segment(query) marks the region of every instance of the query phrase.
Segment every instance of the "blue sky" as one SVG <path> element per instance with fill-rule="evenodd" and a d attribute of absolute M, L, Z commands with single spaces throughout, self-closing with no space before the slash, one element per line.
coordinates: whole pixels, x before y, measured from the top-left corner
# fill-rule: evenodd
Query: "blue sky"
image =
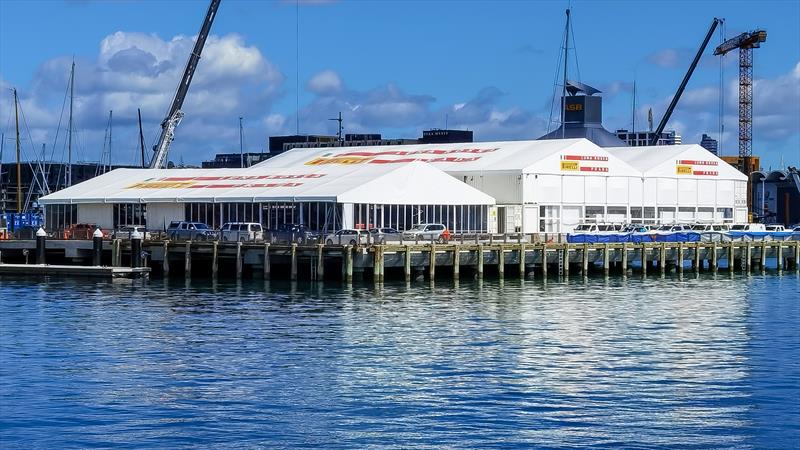
<path fill-rule="evenodd" d="M 546 131 L 567 2 L 481 1 L 292 1 L 271 2 L 223 0 L 184 109 L 186 114 L 173 146 L 172 159 L 196 164 L 217 152 L 238 151 L 238 116 L 244 116 L 246 150 L 262 151 L 269 135 L 294 133 L 299 109 L 300 133 L 335 133 L 335 124 L 326 119 L 342 111 L 347 132 L 380 132 L 386 137 L 417 137 L 424 128 L 448 126 L 475 130 L 476 140 L 534 139 Z M 109 108 L 114 110 L 113 160 L 131 162 L 137 153 L 136 107 L 142 107 L 147 143 L 154 141 L 208 4 L 204 1 L 1 0 L 0 13 L 0 131 L 11 132 L 12 102 L 8 87 L 19 89 L 27 125 L 24 149 L 29 156 L 45 142 L 57 160 L 63 152 L 63 130 L 55 141 L 72 55 L 77 63 L 76 96 L 77 158 L 95 161 L 101 153 Z M 649 106 L 658 121 L 714 17 L 724 17 L 726 36 L 760 27 L 768 31 L 767 43 L 755 51 L 754 151 L 767 167 L 800 162 L 800 1 L 572 1 L 577 66 L 571 65 L 571 75 L 604 91 L 604 123 L 608 130 L 631 127 L 631 86 L 637 82 L 637 124 L 644 125 Z M 698 142 L 703 132 L 718 136 L 720 59 L 710 54 L 721 37 L 716 33 L 668 127 L 679 130 L 686 142 Z M 725 132 L 721 153 L 737 153 L 736 53 L 724 60 Z M 296 55 L 299 11 L 299 62 Z"/>

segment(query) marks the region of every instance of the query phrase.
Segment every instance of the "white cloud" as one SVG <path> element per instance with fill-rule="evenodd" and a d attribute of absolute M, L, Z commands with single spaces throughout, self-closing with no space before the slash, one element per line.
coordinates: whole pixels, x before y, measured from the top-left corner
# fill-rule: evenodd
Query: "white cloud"
<path fill-rule="evenodd" d="M 800 61 L 786 73 L 773 79 L 755 79 L 753 87 L 753 152 L 765 158 L 775 158 L 772 154 L 784 149 L 791 148 L 800 137 L 800 75 Z M 712 86 L 705 86 L 685 91 L 667 127 L 683 133 L 684 143 L 698 142 L 703 132 L 717 137 L 719 126 L 719 88 Z M 724 154 L 736 154 L 738 150 L 738 98 L 739 92 L 738 79 L 731 79 L 724 87 L 724 104 L 723 119 L 725 127 L 721 148 Z M 652 105 L 645 104 L 639 110 L 640 117 L 646 117 L 647 108 L 652 106 L 656 122 L 671 99 L 671 95 Z"/>
<path fill-rule="evenodd" d="M 75 124 L 84 131 L 87 159 L 98 159 L 109 110 L 114 110 L 116 143 L 121 146 L 139 136 L 135 126 L 137 109 L 141 107 L 146 136 L 156 136 L 160 130 L 158 125 L 168 108 L 181 77 L 195 38 L 179 35 L 166 41 L 153 34 L 120 31 L 105 37 L 100 43 L 96 57 L 90 60 L 77 60 L 75 80 Z M 173 147 L 176 158 L 183 152 L 186 158 L 195 162 L 213 155 L 213 151 L 238 146 L 238 116 L 253 118 L 252 123 L 258 125 L 252 129 L 254 150 L 261 149 L 266 141 L 267 123 L 262 118 L 268 118 L 273 103 L 280 95 L 285 76 L 253 45 L 248 45 L 240 35 L 229 34 L 222 36 L 209 35 L 183 108 L 186 116 L 178 130 Z M 43 62 L 34 75 L 28 90 L 20 90 L 24 109 L 35 140 L 51 143 L 57 127 L 72 62 L 70 58 L 62 57 Z M 66 118 L 62 120 L 62 137 Z"/>
<path fill-rule="evenodd" d="M 323 70 L 312 77 L 307 84 L 307 88 L 309 91 L 318 95 L 333 95 L 340 92 L 343 87 L 342 81 L 338 74 L 332 70 Z"/>

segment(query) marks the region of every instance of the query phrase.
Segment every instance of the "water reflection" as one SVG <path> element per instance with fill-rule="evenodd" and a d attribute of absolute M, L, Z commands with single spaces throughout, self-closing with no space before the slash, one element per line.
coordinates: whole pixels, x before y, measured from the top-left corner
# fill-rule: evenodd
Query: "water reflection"
<path fill-rule="evenodd" d="M 574 447 L 592 444 L 616 447 L 790 447 L 800 422 L 793 399 L 797 399 L 800 353 L 799 275 L 738 276 L 677 274 L 670 276 L 518 280 L 360 284 L 201 280 L 101 282 L 1 280 L 0 298 L 0 439 L 10 444 L 49 447 L 126 444 L 144 446 L 234 445 L 363 447 L 371 445 L 484 447 L 495 445 Z"/>

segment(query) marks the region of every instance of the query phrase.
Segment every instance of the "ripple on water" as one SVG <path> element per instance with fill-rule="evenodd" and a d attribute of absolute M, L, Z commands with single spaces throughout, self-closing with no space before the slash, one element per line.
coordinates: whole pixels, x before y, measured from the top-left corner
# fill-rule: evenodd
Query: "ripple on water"
<path fill-rule="evenodd" d="M 800 280 L 796 275 L 662 279 L 572 279 L 567 282 L 478 282 L 342 287 L 337 284 L 236 283 L 106 282 L 0 280 L 0 440 L 9 446 L 70 447 L 125 445 L 169 447 L 206 446 L 398 446 L 454 447 L 525 446 L 560 447 L 795 447 L 800 433 L 800 293 Z"/>

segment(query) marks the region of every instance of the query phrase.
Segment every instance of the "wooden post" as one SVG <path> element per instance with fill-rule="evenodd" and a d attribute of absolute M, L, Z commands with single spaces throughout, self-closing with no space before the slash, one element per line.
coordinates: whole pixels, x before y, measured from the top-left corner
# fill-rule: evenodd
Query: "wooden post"
<path fill-rule="evenodd" d="M 344 247 L 345 257 L 345 280 L 348 284 L 352 283 L 353 277 L 353 263 L 352 246 L 348 245 Z"/>
<path fill-rule="evenodd" d="M 290 280 L 293 281 L 297 280 L 297 244 L 292 242 L 291 247 L 291 267 Z"/>
<path fill-rule="evenodd" d="M 607 276 L 609 275 L 609 268 L 610 268 L 609 264 L 610 260 L 609 255 L 609 245 L 610 244 L 607 243 L 603 244 L 603 250 L 604 254 L 603 259 L 603 265 L 604 275 Z"/>
<path fill-rule="evenodd" d="M 782 271 L 783 269 L 784 264 L 783 259 L 783 243 L 779 241 L 777 244 L 776 253 L 777 251 L 777 263 L 776 267 L 778 271 Z"/>
<path fill-rule="evenodd" d="M 384 263 L 383 262 L 383 245 L 377 245 L 373 247 L 373 282 L 377 284 L 383 282 L 383 276 L 382 272 Z"/>
<path fill-rule="evenodd" d="M 627 273 L 628 265 L 628 248 L 627 243 L 623 243 L 622 254 L 622 264 L 621 262 L 623 274 Z"/>
<path fill-rule="evenodd" d="M 500 279 L 504 279 L 504 261 L 505 257 L 504 248 L 502 244 L 500 244 L 497 251 L 498 263 L 498 275 Z"/>
<path fill-rule="evenodd" d="M 662 243 L 660 250 L 659 260 L 660 272 L 662 276 L 664 276 L 666 272 L 666 243 Z"/>
<path fill-rule="evenodd" d="M 711 249 L 712 253 L 711 258 L 711 270 L 715 273 L 717 272 L 718 268 L 718 254 L 717 256 L 718 251 L 716 242 L 714 242 Z"/>
<path fill-rule="evenodd" d="M 164 241 L 163 245 L 164 257 L 162 264 L 163 273 L 166 278 L 167 276 L 168 278 L 170 269 L 169 262 L 169 241 Z"/>
<path fill-rule="evenodd" d="M 678 248 L 678 259 L 677 263 L 678 269 L 679 274 L 683 274 L 684 270 L 684 245 L 683 243 L 679 243 Z"/>
<path fill-rule="evenodd" d="M 564 277 L 568 278 L 569 276 L 569 262 L 570 264 L 569 251 L 570 251 L 569 244 L 564 244 L 563 255 L 562 254 L 563 259 L 562 261 L 563 273 Z"/>
<path fill-rule="evenodd" d="M 764 241 L 762 241 L 761 245 L 761 249 L 760 268 L 762 272 L 764 272 L 766 268 L 766 262 L 767 248 L 767 243 Z"/>
<path fill-rule="evenodd" d="M 640 257 L 641 261 L 642 273 L 644 275 L 646 275 L 647 271 L 647 248 L 645 243 L 641 243 L 641 253 Z"/>
<path fill-rule="evenodd" d="M 237 241 L 236 252 L 236 278 L 241 280 L 242 276 L 243 265 L 242 256 L 242 242 Z"/>
<path fill-rule="evenodd" d="M 479 279 L 482 280 L 484 271 L 484 255 L 483 244 L 478 244 L 477 251 L 477 274 Z"/>
<path fill-rule="evenodd" d="M 269 250 L 270 244 L 265 242 L 264 246 L 263 267 L 263 276 L 265 280 L 269 280 L 271 275 L 271 271 L 269 254 Z"/>
<path fill-rule="evenodd" d="M 697 274 L 700 270 L 701 266 L 700 251 L 700 244 L 699 242 L 695 244 L 693 264 L 693 269 Z"/>
<path fill-rule="evenodd" d="M 411 254 L 410 245 L 405 245 L 404 260 L 404 273 L 406 282 L 410 282 L 411 278 Z"/>
<path fill-rule="evenodd" d="M 525 243 L 519 242 L 519 248 L 518 252 L 519 258 L 518 265 L 519 263 L 519 275 L 520 279 L 525 279 L 525 265 L 526 251 L 526 247 Z"/>
<path fill-rule="evenodd" d="M 728 254 L 729 270 L 732 274 L 733 273 L 735 269 L 734 258 L 734 246 L 732 242 L 731 242 L 728 248 Z M 748 263 L 749 265 L 749 260 Z"/>
<path fill-rule="evenodd" d="M 187 241 L 185 244 L 185 277 L 190 279 L 191 275 L 191 241 Z"/>
<path fill-rule="evenodd" d="M 584 277 L 588 275 L 588 244 L 584 244 L 583 246 L 582 255 L 582 274 Z"/>
<path fill-rule="evenodd" d="M 458 280 L 460 276 L 460 246 L 455 243 L 453 251 L 453 279 Z"/>
<path fill-rule="evenodd" d="M 548 275 L 547 253 L 547 243 L 543 241 L 542 246 L 541 255 L 542 265 L 542 269 L 543 279 L 546 279 Z"/>
<path fill-rule="evenodd" d="M 324 245 L 320 243 L 317 246 L 317 265 L 316 274 L 317 280 L 324 280 L 324 257 L 323 253 Z"/>
<path fill-rule="evenodd" d="M 115 238 L 112 242 L 112 266 L 113 266 L 117 267 L 122 265 L 117 262 L 120 256 L 120 254 L 119 240 Z"/>
<path fill-rule="evenodd" d="M 436 252 L 436 246 L 433 242 L 430 246 L 429 255 L 429 276 L 431 281 L 435 280 Z"/>
<path fill-rule="evenodd" d="M 752 264 L 752 250 L 751 243 L 747 241 L 745 249 L 745 269 L 748 274 L 751 272 Z"/>
<path fill-rule="evenodd" d="M 794 265 L 795 271 L 800 271 L 800 241 L 796 241 L 795 244 Z"/>
<path fill-rule="evenodd" d="M 214 241 L 212 245 L 212 278 L 215 279 L 218 277 L 218 242 Z"/>

